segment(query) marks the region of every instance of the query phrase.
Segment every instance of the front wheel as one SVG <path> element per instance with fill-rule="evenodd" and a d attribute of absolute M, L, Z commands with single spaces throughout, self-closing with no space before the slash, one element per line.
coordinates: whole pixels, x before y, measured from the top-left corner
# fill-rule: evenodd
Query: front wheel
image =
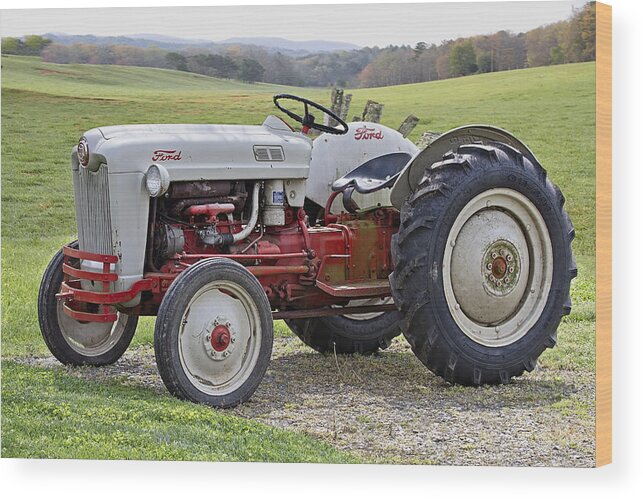
<path fill-rule="evenodd" d="M 174 281 L 163 298 L 156 320 L 154 345 L 157 364 L 161 377 L 170 393 L 180 398 L 221 408 L 232 407 L 249 399 L 263 378 L 271 356 L 273 337 L 272 312 L 263 288 L 254 276 L 240 264 L 224 258 L 202 260 L 181 273 Z"/>
<path fill-rule="evenodd" d="M 117 312 L 117 320 L 111 323 L 81 322 L 66 315 L 63 310 L 63 302 L 55 297 L 60 291 L 63 280 L 63 251 L 59 250 L 48 265 L 42 279 L 38 299 L 38 315 L 41 332 L 46 345 L 55 357 L 64 364 L 76 366 L 83 365 L 107 365 L 116 362 L 128 348 L 137 327 L 138 317 Z M 78 244 L 75 240 L 70 246 L 78 249 Z"/>
<path fill-rule="evenodd" d="M 542 352 L 556 344 L 556 332 L 562 316 L 571 311 L 570 281 L 577 274 L 571 247 L 574 232 L 571 222 L 563 209 L 564 199 L 559 189 L 549 181 L 543 168 L 504 143 L 464 145 L 445 155 L 444 160 L 427 168 L 417 188 L 404 203 L 401 213 L 401 229 L 392 242 L 395 270 L 391 277 L 392 291 L 402 314 L 402 329 L 415 354 L 430 370 L 451 382 L 470 385 L 504 383 L 526 370 L 531 371 Z"/>

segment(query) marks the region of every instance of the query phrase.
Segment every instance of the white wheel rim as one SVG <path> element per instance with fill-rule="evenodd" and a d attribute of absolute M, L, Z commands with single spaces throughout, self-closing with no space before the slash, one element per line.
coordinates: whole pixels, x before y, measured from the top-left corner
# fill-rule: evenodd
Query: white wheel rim
<path fill-rule="evenodd" d="M 251 297 L 245 289 L 237 283 L 229 281 L 215 281 L 201 288 L 191 299 L 182 317 L 178 338 L 179 355 L 184 372 L 192 384 L 201 391 L 210 395 L 221 396 L 234 392 L 249 378 L 259 357 L 262 334 L 259 310 Z M 215 333 L 220 328 L 227 331 L 228 339 L 216 348 Z"/>
<path fill-rule="evenodd" d="M 469 202 L 458 215 L 450 231 L 443 261 L 443 285 L 446 299 L 451 315 L 464 334 L 482 346 L 499 347 L 513 343 L 523 337 L 537 321 L 543 310 L 551 288 L 553 269 L 553 261 L 551 241 L 545 221 L 536 207 L 527 197 L 512 189 L 498 188 L 483 192 Z"/>
<path fill-rule="evenodd" d="M 352 300 L 344 307 L 336 305 L 331 306 L 334 308 L 342 308 L 368 306 L 383 305 L 392 304 L 393 302 L 392 297 L 378 297 L 366 299 Z M 387 312 L 368 312 L 370 313 L 352 314 L 346 314 L 341 316 L 351 320 L 362 321 L 370 320 L 381 316 Z"/>
<path fill-rule="evenodd" d="M 63 301 L 59 300 L 57 306 L 58 325 L 64 339 L 73 350 L 82 355 L 89 357 L 94 357 L 102 355 L 110 351 L 116 345 L 123 335 L 128 318 L 126 314 L 117 313 L 117 321 L 110 323 L 86 322 L 80 322 L 76 320 L 64 313 L 63 305 Z"/>

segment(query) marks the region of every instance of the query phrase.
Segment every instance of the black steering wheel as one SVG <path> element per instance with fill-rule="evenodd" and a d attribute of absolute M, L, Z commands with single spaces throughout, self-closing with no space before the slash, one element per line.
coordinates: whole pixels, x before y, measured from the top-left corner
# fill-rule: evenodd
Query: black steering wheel
<path fill-rule="evenodd" d="M 273 97 L 274 105 L 281 111 L 294 120 L 302 124 L 302 133 L 307 134 L 310 128 L 323 132 L 333 134 L 342 135 L 348 133 L 348 125 L 338 116 L 330 110 L 319 104 L 307 99 L 297 96 L 289 94 L 278 94 Z M 339 124 L 338 128 L 326 125 L 315 123 L 315 117 L 309 113 L 309 106 L 318 110 L 329 116 Z M 278 101 L 283 99 L 301 102 L 304 104 L 304 118 L 289 110 L 282 107 Z"/>

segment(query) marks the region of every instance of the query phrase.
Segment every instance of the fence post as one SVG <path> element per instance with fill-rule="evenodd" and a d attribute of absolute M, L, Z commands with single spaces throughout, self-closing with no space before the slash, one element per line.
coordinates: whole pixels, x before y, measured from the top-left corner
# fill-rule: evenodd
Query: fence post
<path fill-rule="evenodd" d="M 329 109 L 342 119 L 345 120 L 349 109 L 352 96 L 351 94 L 345 94 L 344 89 L 333 87 L 331 91 L 331 105 Z M 328 126 L 335 127 L 339 124 L 336 121 L 327 115 L 324 116 L 324 124 Z"/>
<path fill-rule="evenodd" d="M 413 130 L 419 122 L 419 118 L 411 114 L 403 121 L 398 129 L 402 136 L 406 138 Z"/>
<path fill-rule="evenodd" d="M 380 121 L 384 105 L 376 102 L 377 101 L 368 100 L 364 109 L 362 116 L 362 121 L 366 121 L 375 123 L 379 123 Z"/>
<path fill-rule="evenodd" d="M 341 109 L 339 116 L 342 120 L 346 121 L 352 98 L 352 94 L 345 94 L 343 98 Z"/>

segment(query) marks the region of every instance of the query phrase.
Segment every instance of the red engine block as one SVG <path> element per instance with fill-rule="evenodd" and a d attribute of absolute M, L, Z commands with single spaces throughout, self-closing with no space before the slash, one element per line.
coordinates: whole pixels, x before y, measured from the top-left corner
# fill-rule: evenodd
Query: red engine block
<path fill-rule="evenodd" d="M 324 226 L 307 227 L 303 209 L 296 214 L 289 212 L 286 218 L 290 223 L 283 227 L 269 227 L 262 233 L 256 232 L 246 240 L 230 248 L 230 253 L 218 253 L 215 248 L 203 246 L 195 230 L 185 229 L 185 248 L 183 253 L 167 261 L 159 271 L 146 273 L 144 278 L 151 280 L 151 294 L 144 297 L 136 312 L 140 314 L 155 314 L 165 292 L 177 274 L 204 258 L 221 257 L 233 259 L 243 264 L 260 281 L 273 308 L 279 310 L 316 308 L 334 304 L 345 305 L 349 300 L 389 295 L 388 277 L 393 267 L 389 249 L 392 235 L 397 232 L 399 225 L 399 212 L 393 208 L 378 208 L 364 213 L 339 215 L 337 222 Z M 238 228 L 223 223 L 216 226 L 221 231 L 237 232 Z"/>

